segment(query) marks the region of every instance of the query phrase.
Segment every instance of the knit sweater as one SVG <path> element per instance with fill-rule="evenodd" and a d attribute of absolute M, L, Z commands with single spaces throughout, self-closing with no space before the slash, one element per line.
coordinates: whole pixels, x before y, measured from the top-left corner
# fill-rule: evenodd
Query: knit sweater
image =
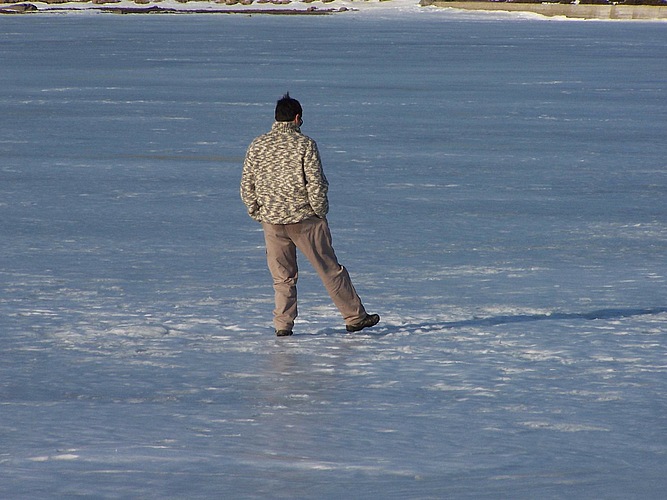
<path fill-rule="evenodd" d="M 316 142 L 301 132 L 299 127 L 293 122 L 274 122 L 270 131 L 254 139 L 248 149 L 244 161 L 240 192 L 242 200 L 246 206 L 250 217 L 258 221 L 273 224 L 289 224 L 299 222 L 313 216 L 324 218 L 328 212 L 328 182 L 324 174 Z"/>

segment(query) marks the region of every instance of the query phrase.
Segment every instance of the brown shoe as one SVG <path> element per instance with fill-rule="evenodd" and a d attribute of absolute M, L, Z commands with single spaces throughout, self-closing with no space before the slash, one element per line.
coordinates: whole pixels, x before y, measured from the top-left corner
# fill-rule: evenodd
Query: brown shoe
<path fill-rule="evenodd" d="M 379 323 L 381 317 L 377 314 L 372 314 L 370 315 L 366 315 L 366 317 L 358 323 L 350 325 L 346 325 L 347 332 L 357 332 L 365 328 L 374 326 Z"/>
<path fill-rule="evenodd" d="M 285 330 L 276 330 L 276 332 L 275 332 L 278 337 L 282 337 L 289 336 L 293 335 L 293 332 L 290 330 L 283 329 Z"/>

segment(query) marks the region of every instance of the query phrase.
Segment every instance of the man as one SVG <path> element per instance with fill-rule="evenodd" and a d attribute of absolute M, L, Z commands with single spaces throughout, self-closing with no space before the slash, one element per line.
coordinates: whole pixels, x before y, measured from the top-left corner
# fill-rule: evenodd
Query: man
<path fill-rule="evenodd" d="M 256 138 L 250 145 L 246 154 L 241 182 L 241 196 L 250 216 L 262 224 L 266 243 L 267 263 L 273 279 L 275 295 L 274 323 L 276 336 L 291 336 L 297 312 L 297 287 L 298 273 L 296 249 L 300 250 L 315 268 L 330 296 L 342 315 L 348 332 L 355 332 L 376 325 L 381 318 L 376 314 L 368 315 L 354 288 L 347 270 L 339 263 L 332 247 L 331 235 L 326 218 L 328 211 L 328 183 L 323 171 L 319 154 L 315 141 L 301 133 L 302 108 L 299 102 L 286 94 L 277 103 L 275 110 L 275 122 L 269 132 Z"/>

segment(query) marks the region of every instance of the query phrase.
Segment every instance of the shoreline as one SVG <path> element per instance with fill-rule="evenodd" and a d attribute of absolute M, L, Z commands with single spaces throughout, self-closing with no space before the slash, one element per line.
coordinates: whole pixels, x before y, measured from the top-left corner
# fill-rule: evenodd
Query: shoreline
<path fill-rule="evenodd" d="M 55 6 L 38 7 L 30 2 L 23 2 L 16 4 L 0 5 L 0 14 L 35 14 L 80 13 L 85 12 L 119 14 L 151 14 L 155 15 L 166 14 L 222 14 L 269 15 L 327 15 L 355 10 L 346 7 L 334 8 L 319 8 L 315 6 L 309 6 L 305 8 L 279 8 L 275 6 L 237 8 L 231 7 L 215 8 L 178 8 L 153 4 L 146 6 L 139 5 L 133 6 L 106 4 L 90 6 L 81 6 L 74 2 Z"/>
<path fill-rule="evenodd" d="M 26 0 L 22 2 L 13 0 L 0 0 L 0 14 L 39 14 L 94 13 L 129 14 L 206 14 L 285 15 L 325 15 L 359 10 L 350 3 L 355 0 L 192 0 Z M 363 4 L 378 3 L 378 1 L 370 2 L 362 0 Z M 418 0 L 414 0 L 414 7 L 419 8 Z"/>
<path fill-rule="evenodd" d="M 459 1 L 437 0 L 420 0 L 420 5 L 465 10 L 488 11 L 524 12 L 537 14 L 549 17 L 563 17 L 577 19 L 606 20 L 667 20 L 667 6 L 641 5 L 621 5 L 577 4 L 545 3 L 528 3 L 493 1 Z"/>
<path fill-rule="evenodd" d="M 0 15 L 23 14 L 109 13 L 114 14 L 215 14 L 276 15 L 326 15 L 339 13 L 377 10 L 397 13 L 422 11 L 432 9 L 451 9 L 455 11 L 499 12 L 521 14 L 532 14 L 549 18 L 579 19 L 584 20 L 667 21 L 667 5 L 633 5 L 545 3 L 523 3 L 510 0 L 469 0 L 465 1 L 435 0 L 23 0 L 0 0 Z"/>

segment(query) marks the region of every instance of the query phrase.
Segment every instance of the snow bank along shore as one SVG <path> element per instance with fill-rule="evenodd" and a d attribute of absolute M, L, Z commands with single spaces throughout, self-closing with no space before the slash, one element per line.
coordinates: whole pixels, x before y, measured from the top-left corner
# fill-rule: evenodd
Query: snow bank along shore
<path fill-rule="evenodd" d="M 427 6 L 447 7 L 457 9 L 520 12 L 530 12 L 550 17 L 560 16 L 569 18 L 590 19 L 646 20 L 657 19 L 667 19 L 667 5 L 631 5 L 611 4 L 551 3 L 547 2 L 541 3 L 536 3 L 481 1 L 420 0 L 420 5 Z"/>

